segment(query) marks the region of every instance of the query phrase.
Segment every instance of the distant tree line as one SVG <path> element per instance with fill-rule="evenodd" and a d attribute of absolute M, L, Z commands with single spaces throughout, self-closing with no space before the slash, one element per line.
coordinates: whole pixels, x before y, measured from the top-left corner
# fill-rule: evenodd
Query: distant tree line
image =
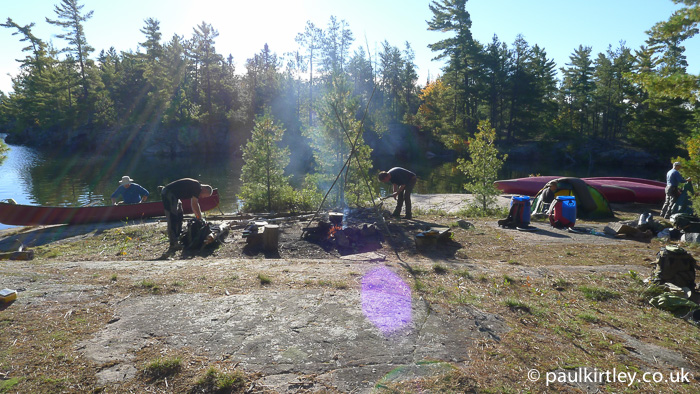
<path fill-rule="evenodd" d="M 19 74 L 13 77 L 13 93 L 0 93 L 0 128 L 34 143 L 54 146 L 60 142 L 71 141 L 91 147 L 103 138 L 169 147 L 202 151 L 241 150 L 254 128 L 256 117 L 265 115 L 283 124 L 285 132 L 280 143 L 291 147 L 291 155 L 305 154 L 314 161 L 331 152 L 350 151 L 339 118 L 359 120 L 367 110 L 367 119 L 362 123 L 367 144 L 374 147 L 384 138 L 399 133 L 405 150 L 413 144 L 464 152 L 480 121 L 487 120 L 496 131 L 496 141 L 501 144 L 528 141 L 573 141 L 598 140 L 627 144 L 660 154 L 675 154 L 685 139 L 700 130 L 698 75 L 688 74 L 683 42 L 697 33 L 700 0 L 674 0 L 687 6 L 649 30 L 646 45 L 634 50 L 621 43 L 594 57 L 589 46 L 576 47 L 557 78 L 557 66 L 543 48 L 518 36 L 510 46 L 494 35 L 492 42 L 480 43 L 472 37 L 467 0 L 433 0 L 427 29 L 445 32 L 445 38 L 429 46 L 446 63 L 442 75 L 419 85 L 413 50 L 407 41 L 401 49 L 385 41 L 376 49 L 357 43 L 347 23 L 332 16 L 324 28 L 309 22 L 297 36 L 298 50 L 279 56 L 266 45 L 245 62 L 245 70 L 236 70 L 232 56 L 221 55 L 215 46 L 219 31 L 205 21 L 194 28 L 190 37 L 176 35 L 164 41 L 158 19 L 145 19 L 138 50 L 118 53 L 112 47 L 95 55 L 82 26 L 93 16 L 76 0 L 63 0 L 55 7 L 56 19 L 45 19 L 60 30 L 67 47 L 57 49 L 32 33 L 33 24 L 21 25 L 9 18 L 2 24 L 26 44 Z M 343 108 L 328 106 L 342 102 Z"/>
<path fill-rule="evenodd" d="M 484 44 L 474 40 L 471 34 L 471 22 L 465 0 L 433 1 L 430 7 L 434 17 L 427 23 L 430 30 L 450 32 L 452 36 L 429 46 L 448 62 L 444 75 L 426 86 L 420 93 L 421 105 L 411 122 L 432 134 L 446 145 L 458 150 L 473 135 L 480 120 L 488 119 L 496 130 L 499 139 L 508 141 L 545 140 L 579 141 L 589 139 L 628 143 L 655 152 L 668 154 L 678 148 L 683 139 L 700 130 L 699 76 L 686 73 L 687 63 L 682 42 L 696 34 L 700 15 L 699 0 L 682 1 L 689 6 L 675 13 L 670 19 L 651 28 L 645 45 L 634 51 L 622 44 L 594 57 L 590 47 L 580 46 L 571 54 L 569 63 L 561 67 L 562 81 L 556 80 L 556 65 L 547 56 L 544 48 L 529 44 L 519 35 L 510 47 L 494 36 L 492 42 Z"/>

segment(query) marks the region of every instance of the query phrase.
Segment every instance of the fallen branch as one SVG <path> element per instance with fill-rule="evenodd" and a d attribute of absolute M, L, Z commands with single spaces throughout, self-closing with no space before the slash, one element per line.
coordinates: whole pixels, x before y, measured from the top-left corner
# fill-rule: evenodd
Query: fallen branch
<path fill-rule="evenodd" d="M 8 252 L 4 252 L 0 253 L 0 260 L 32 260 L 34 257 L 34 250 L 28 250 L 26 251 Z"/>

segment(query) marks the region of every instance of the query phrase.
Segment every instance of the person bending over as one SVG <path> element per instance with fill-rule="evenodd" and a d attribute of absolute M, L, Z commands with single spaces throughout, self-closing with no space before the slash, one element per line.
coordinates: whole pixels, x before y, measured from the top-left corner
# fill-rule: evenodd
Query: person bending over
<path fill-rule="evenodd" d="M 396 217 L 400 217 L 400 215 L 404 201 L 406 206 L 405 213 L 405 219 L 412 219 L 411 204 L 411 193 L 417 181 L 417 177 L 416 174 L 406 169 L 399 167 L 395 167 L 387 171 L 381 171 L 378 175 L 378 177 L 381 182 L 392 183 L 393 187 L 393 192 L 392 196 L 397 200 L 397 204 L 392 216 Z"/>
<path fill-rule="evenodd" d="M 161 194 L 163 204 L 167 223 L 167 230 L 171 249 L 177 248 L 178 242 L 178 238 L 182 230 L 183 215 L 182 204 L 182 200 L 190 199 L 193 212 L 197 219 L 202 219 L 202 214 L 198 199 L 211 196 L 213 193 L 213 188 L 205 184 L 201 184 L 198 180 L 190 178 L 184 178 L 172 182 L 168 184 L 162 189 Z"/>

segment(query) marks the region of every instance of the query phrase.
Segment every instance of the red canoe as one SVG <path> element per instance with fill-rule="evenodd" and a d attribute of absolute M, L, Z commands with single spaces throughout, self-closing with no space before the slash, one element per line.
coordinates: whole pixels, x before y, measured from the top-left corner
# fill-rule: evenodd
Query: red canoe
<path fill-rule="evenodd" d="M 665 183 L 657 181 L 639 178 L 625 177 L 594 177 L 590 178 L 582 178 L 586 183 L 595 188 L 603 194 L 609 202 L 616 203 L 625 203 L 634 202 L 651 204 L 662 203 L 665 198 Z M 505 193 L 535 196 L 551 180 L 561 178 L 557 176 L 540 176 L 536 177 L 530 177 L 496 181 L 495 183 L 498 188 Z"/>
<path fill-rule="evenodd" d="M 530 196 L 534 197 L 549 181 L 560 178 L 560 176 L 537 176 L 533 177 L 520 178 L 505 180 L 496 180 L 494 185 L 504 193 Z"/>
<path fill-rule="evenodd" d="M 658 184 L 646 183 L 630 180 L 626 180 L 623 178 L 615 179 L 583 178 L 587 183 L 596 188 L 611 202 L 633 202 L 649 204 L 663 203 L 665 198 L 665 183 Z M 604 190 L 605 187 L 614 187 L 627 189 L 634 193 L 634 197 L 632 200 L 623 198 L 621 199 L 609 198 L 607 193 Z M 656 181 L 646 180 L 650 182 Z"/>
<path fill-rule="evenodd" d="M 8 225 L 28 226 L 37 225 L 76 224 L 130 220 L 136 220 L 165 215 L 162 201 L 137 204 L 127 204 L 108 206 L 69 207 L 52 207 L 24 205 L 0 202 L 0 223 Z M 202 211 L 207 211 L 219 206 L 219 195 L 216 188 L 212 196 L 198 200 Z M 192 213 L 190 200 L 182 200 L 183 210 L 186 214 Z"/>

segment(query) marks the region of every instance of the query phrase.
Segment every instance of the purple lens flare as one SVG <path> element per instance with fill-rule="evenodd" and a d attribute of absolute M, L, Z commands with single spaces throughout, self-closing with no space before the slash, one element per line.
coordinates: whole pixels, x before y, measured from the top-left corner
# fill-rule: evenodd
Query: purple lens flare
<path fill-rule="evenodd" d="M 411 324 L 412 318 L 412 300 L 410 287 L 395 273 L 385 267 L 381 267 L 372 270 L 365 274 L 362 280 L 362 306 L 365 316 L 385 335 L 393 333 Z"/>

